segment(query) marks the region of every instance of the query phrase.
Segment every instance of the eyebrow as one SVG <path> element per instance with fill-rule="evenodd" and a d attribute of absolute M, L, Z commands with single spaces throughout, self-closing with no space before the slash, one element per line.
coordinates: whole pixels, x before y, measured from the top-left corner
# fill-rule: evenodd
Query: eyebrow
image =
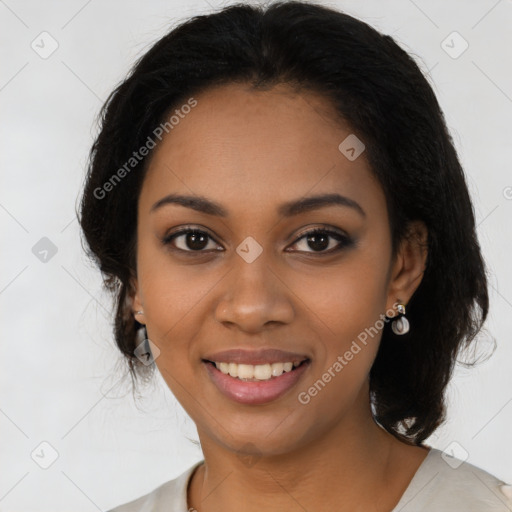
<path fill-rule="evenodd" d="M 277 210 L 278 214 L 283 217 L 289 217 L 310 211 L 330 206 L 339 206 L 352 208 L 359 213 L 362 217 L 366 218 L 366 213 L 360 205 L 354 200 L 336 193 L 331 193 L 321 195 L 311 196 L 287 202 L 280 205 Z M 159 200 L 151 207 L 150 212 L 153 212 L 166 205 L 171 204 L 177 204 L 209 215 L 213 215 L 221 217 L 229 217 L 228 211 L 218 203 L 202 196 L 194 195 L 169 194 Z"/>

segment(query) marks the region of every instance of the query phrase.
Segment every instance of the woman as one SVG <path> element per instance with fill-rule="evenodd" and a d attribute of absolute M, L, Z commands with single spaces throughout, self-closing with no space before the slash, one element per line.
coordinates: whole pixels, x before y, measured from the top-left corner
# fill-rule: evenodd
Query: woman
<path fill-rule="evenodd" d="M 134 378 L 148 379 L 156 365 L 169 387 L 196 424 L 204 459 L 170 482 L 113 511 L 325 511 L 511 511 L 510 487 L 485 471 L 423 444 L 445 418 L 444 394 L 459 350 L 471 343 L 487 317 L 488 299 L 485 268 L 476 235 L 473 210 L 463 173 L 436 98 L 414 61 L 391 39 L 358 20 L 329 8 L 297 2 L 278 2 L 266 8 L 237 4 L 212 15 L 195 17 L 164 36 L 139 61 L 128 78 L 111 95 L 104 106 L 101 131 L 92 149 L 80 220 L 91 256 L 95 258 L 116 301 L 115 337 Z"/>

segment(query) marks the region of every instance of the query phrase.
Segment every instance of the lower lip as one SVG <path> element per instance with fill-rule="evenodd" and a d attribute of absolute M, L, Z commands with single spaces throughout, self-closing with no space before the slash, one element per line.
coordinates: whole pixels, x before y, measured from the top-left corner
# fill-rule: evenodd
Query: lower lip
<path fill-rule="evenodd" d="M 255 405 L 270 402 L 282 396 L 296 384 L 310 365 L 310 361 L 307 361 L 291 371 L 265 381 L 244 381 L 223 373 L 210 363 L 204 362 L 210 377 L 221 393 L 227 397 L 239 403 Z"/>

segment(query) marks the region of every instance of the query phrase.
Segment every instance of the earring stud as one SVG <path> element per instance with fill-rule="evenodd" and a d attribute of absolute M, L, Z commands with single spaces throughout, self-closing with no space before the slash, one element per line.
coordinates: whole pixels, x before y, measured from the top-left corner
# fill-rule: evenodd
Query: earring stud
<path fill-rule="evenodd" d="M 405 304 L 401 303 L 397 304 L 398 315 L 402 315 L 392 322 L 391 327 L 393 332 L 397 335 L 403 335 L 410 331 L 410 324 L 408 320 L 405 316 L 406 311 Z"/>

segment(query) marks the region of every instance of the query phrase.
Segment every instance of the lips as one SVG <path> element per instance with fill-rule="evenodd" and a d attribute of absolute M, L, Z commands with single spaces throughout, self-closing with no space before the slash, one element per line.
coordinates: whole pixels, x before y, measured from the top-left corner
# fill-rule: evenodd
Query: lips
<path fill-rule="evenodd" d="M 309 370 L 311 360 L 306 354 L 284 351 L 277 349 L 262 349 L 256 350 L 232 349 L 208 354 L 203 359 L 204 367 L 210 380 L 221 394 L 235 402 L 248 405 L 258 405 L 274 401 L 292 390 Z M 241 370 L 248 377 L 247 371 L 255 369 L 254 378 L 245 378 L 231 375 L 233 367 L 237 376 Z M 268 370 L 271 366 L 274 375 L 268 375 Z M 229 373 L 225 373 L 226 367 L 229 367 Z M 264 375 L 257 372 L 266 370 Z"/>

